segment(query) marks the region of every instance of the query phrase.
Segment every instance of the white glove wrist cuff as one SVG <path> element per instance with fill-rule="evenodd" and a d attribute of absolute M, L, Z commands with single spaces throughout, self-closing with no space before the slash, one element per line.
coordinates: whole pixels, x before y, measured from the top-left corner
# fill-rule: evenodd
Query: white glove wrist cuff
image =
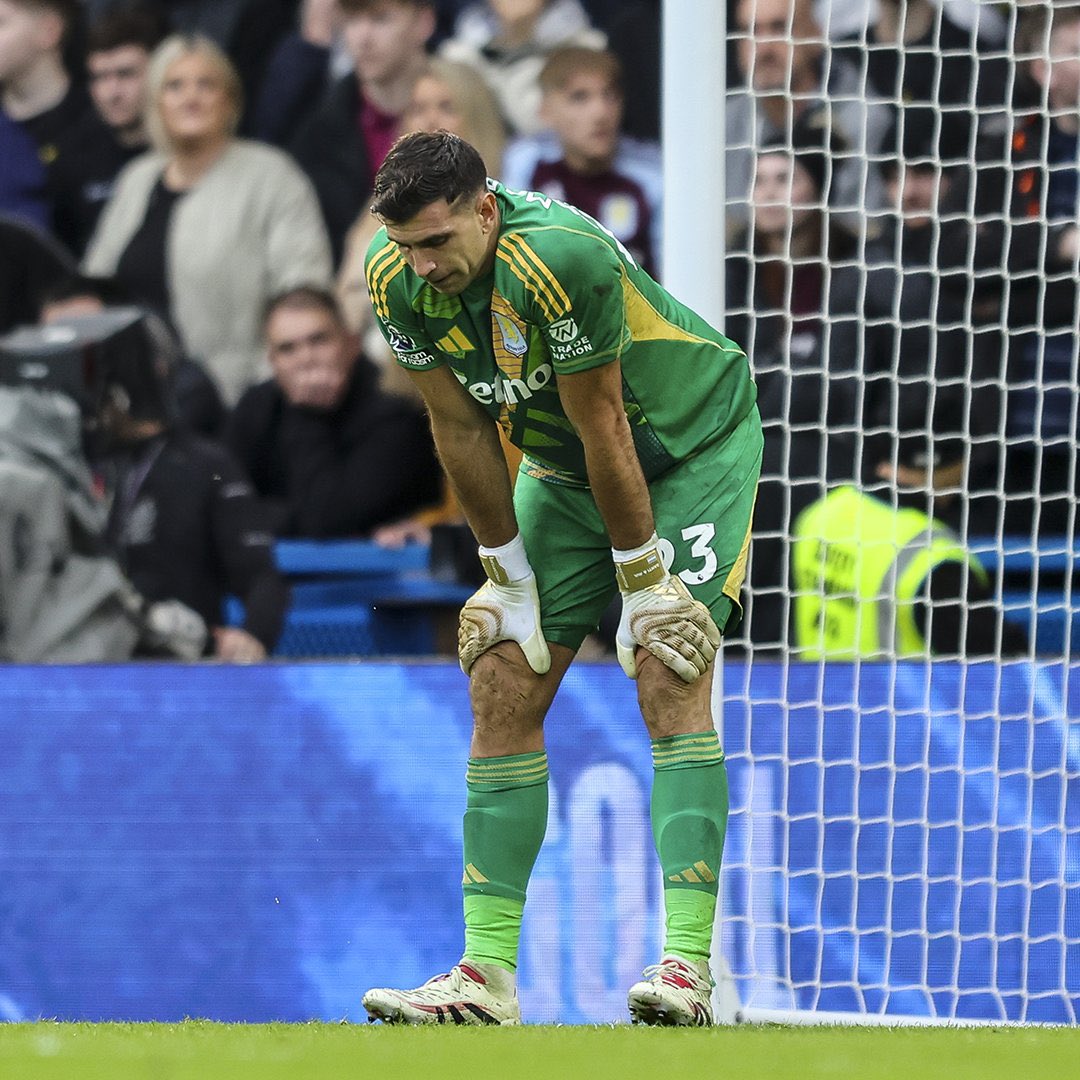
<path fill-rule="evenodd" d="M 488 578 L 496 584 L 503 585 L 529 578 L 532 572 L 520 532 L 507 544 L 492 548 L 481 545 L 479 549 L 479 557 Z"/>
<path fill-rule="evenodd" d="M 622 593 L 634 592 L 662 582 L 668 575 L 660 556 L 658 535 L 654 532 L 646 543 L 634 549 L 612 549 L 617 582 Z"/>

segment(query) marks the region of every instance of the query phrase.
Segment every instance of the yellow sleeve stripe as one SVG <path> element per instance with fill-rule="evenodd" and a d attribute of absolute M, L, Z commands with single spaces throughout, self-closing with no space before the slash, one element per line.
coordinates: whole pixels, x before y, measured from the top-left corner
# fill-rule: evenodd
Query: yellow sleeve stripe
<path fill-rule="evenodd" d="M 569 311 L 572 306 L 571 301 L 554 274 L 521 235 L 514 234 L 506 238 L 514 247 L 519 249 L 536 268 L 549 285 L 551 290 L 562 305 L 564 311 Z"/>
<path fill-rule="evenodd" d="M 521 234 L 513 233 L 506 238 L 524 267 L 533 267 L 535 272 L 544 283 L 546 290 L 555 300 L 555 306 L 561 314 L 566 314 L 572 306 L 570 300 L 555 275 L 544 261 L 525 240 Z"/>
<path fill-rule="evenodd" d="M 405 268 L 406 264 L 397 247 L 391 243 L 377 253 L 370 265 L 368 273 L 369 294 L 376 311 L 381 318 L 389 320 L 390 314 L 387 299 L 389 284 Z"/>
<path fill-rule="evenodd" d="M 515 264 L 526 276 L 522 279 L 542 303 L 549 318 L 553 320 L 568 313 L 572 306 L 571 301 L 551 271 L 526 242 L 518 234 L 510 234 L 501 239 L 499 255 L 511 265 Z"/>
<path fill-rule="evenodd" d="M 550 302 L 539 289 L 535 281 L 530 278 L 515 262 L 511 257 L 500 249 L 497 252 L 498 258 L 506 263 L 511 273 L 520 280 L 527 290 L 533 294 L 544 313 L 545 317 L 549 322 L 554 321 L 558 318 L 558 314 L 553 309 Z"/>

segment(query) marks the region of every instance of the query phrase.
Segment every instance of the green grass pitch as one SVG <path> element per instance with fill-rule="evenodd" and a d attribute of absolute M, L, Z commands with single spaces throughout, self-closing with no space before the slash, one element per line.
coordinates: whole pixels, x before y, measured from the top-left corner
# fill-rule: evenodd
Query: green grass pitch
<path fill-rule="evenodd" d="M 610 1080 L 655 1076 L 753 1080 L 759 1078 L 861 1080 L 948 1078 L 952 1080 L 1047 1080 L 1080 1076 L 1080 1028 L 879 1028 L 751 1026 L 705 1030 L 644 1029 L 631 1027 L 409 1028 L 333 1024 L 227 1025 L 191 1020 L 182 1024 L 0 1024 L 0 1077 L 8 1080 L 341 1080 L 345 1078 L 449 1080 L 559 1078 Z"/>

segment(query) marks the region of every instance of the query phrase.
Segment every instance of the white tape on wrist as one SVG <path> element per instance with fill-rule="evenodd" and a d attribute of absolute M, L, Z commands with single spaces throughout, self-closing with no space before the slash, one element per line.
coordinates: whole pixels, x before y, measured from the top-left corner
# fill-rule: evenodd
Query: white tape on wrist
<path fill-rule="evenodd" d="M 617 583 L 622 593 L 630 593 L 661 583 L 667 576 L 667 571 L 663 564 L 658 547 L 659 541 L 655 531 L 646 543 L 634 549 L 612 549 Z"/>
<path fill-rule="evenodd" d="M 513 539 L 506 544 L 496 547 L 479 546 L 479 558 L 488 578 L 497 585 L 505 585 L 528 578 L 533 573 L 519 532 Z"/>

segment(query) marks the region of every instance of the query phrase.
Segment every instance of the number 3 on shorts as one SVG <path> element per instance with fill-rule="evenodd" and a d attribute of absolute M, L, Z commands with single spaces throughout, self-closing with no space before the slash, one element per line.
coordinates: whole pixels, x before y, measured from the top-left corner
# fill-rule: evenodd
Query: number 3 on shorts
<path fill-rule="evenodd" d="M 718 559 L 711 545 L 715 537 L 715 526 L 711 523 L 703 523 L 685 528 L 681 532 L 682 539 L 691 542 L 690 557 L 696 560 L 703 560 L 698 569 L 686 568 L 677 575 L 689 586 L 701 585 L 713 578 L 718 568 Z M 669 569 L 673 563 L 675 554 L 674 546 L 666 539 L 661 538 L 658 545 L 664 565 Z"/>

